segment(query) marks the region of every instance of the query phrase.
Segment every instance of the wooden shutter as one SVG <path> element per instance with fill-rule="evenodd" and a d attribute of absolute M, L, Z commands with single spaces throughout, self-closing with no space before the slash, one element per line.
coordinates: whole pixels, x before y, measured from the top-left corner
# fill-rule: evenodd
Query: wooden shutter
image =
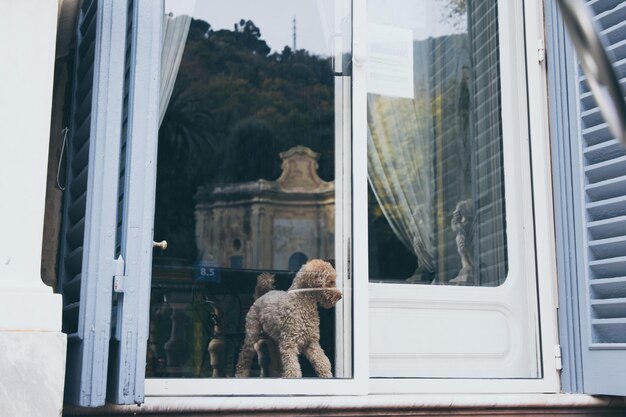
<path fill-rule="evenodd" d="M 66 402 L 83 406 L 95 406 L 104 404 L 106 389 L 106 373 L 108 362 L 108 347 L 110 331 L 112 280 L 116 267 L 114 256 L 115 238 L 117 179 L 115 175 L 106 175 L 119 169 L 119 142 L 122 112 L 121 106 L 123 90 L 126 7 L 119 1 L 86 0 L 82 3 L 79 16 L 73 82 L 71 117 L 67 159 L 68 174 L 64 200 L 63 227 L 61 239 L 61 258 L 59 274 L 64 303 L 63 327 L 68 336 L 68 348 L 65 395 Z"/>
<path fill-rule="evenodd" d="M 583 379 L 583 391 L 592 394 L 626 395 L 626 151 L 623 145 L 611 134 L 589 89 L 583 74 L 579 69 L 579 94 L 581 150 L 580 166 L 582 174 L 583 250 L 584 267 L 579 282 Z M 614 64 L 622 87 L 626 84 L 626 2 L 611 0 L 597 0 L 587 2 L 592 8 L 599 28 L 606 41 L 605 45 Z"/>
<path fill-rule="evenodd" d="M 158 116 L 158 92 L 162 11 L 162 2 L 145 0 L 85 0 L 80 7 L 71 102 L 71 117 L 67 159 L 68 174 L 65 194 L 59 277 L 64 300 L 63 330 L 68 334 L 68 349 L 65 396 L 67 403 L 90 407 L 103 405 L 107 401 L 124 404 L 142 402 L 148 312 Z"/>
<path fill-rule="evenodd" d="M 123 124 L 122 131 L 122 155 L 119 180 L 118 257 L 124 260 L 124 273 L 114 278 L 114 295 L 115 328 L 111 342 L 111 363 L 109 379 L 109 400 L 119 404 L 143 403 L 146 353 L 149 323 L 149 305 L 151 286 L 152 247 L 156 174 L 157 142 L 159 119 L 159 95 L 161 47 L 161 27 L 163 19 L 162 2 L 151 0 L 135 0 L 129 2 L 128 37 L 126 51 L 127 57 Z"/>

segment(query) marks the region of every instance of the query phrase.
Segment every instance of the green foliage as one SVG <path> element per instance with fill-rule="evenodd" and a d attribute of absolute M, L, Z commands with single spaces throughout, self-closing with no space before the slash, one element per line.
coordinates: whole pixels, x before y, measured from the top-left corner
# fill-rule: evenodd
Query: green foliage
<path fill-rule="evenodd" d="M 467 17 L 466 18 L 467 8 L 467 0 L 440 0 L 445 2 L 444 7 L 445 19 L 451 23 L 452 23 L 455 28 L 460 29 L 465 29 Z"/>
<path fill-rule="evenodd" d="M 261 178 L 275 180 L 281 172 L 279 153 L 297 145 L 303 145 L 321 153 L 319 175 L 326 180 L 334 180 L 334 83 L 330 58 L 314 55 L 305 50 L 292 50 L 288 47 L 273 53 L 262 38 L 261 31 L 252 21 L 243 19 L 233 25 L 233 30 L 214 30 L 209 23 L 193 19 L 171 100 L 159 133 L 159 148 L 155 236 L 165 236 L 172 243 L 167 255 L 195 259 L 193 196 L 199 185 L 249 181 Z"/>

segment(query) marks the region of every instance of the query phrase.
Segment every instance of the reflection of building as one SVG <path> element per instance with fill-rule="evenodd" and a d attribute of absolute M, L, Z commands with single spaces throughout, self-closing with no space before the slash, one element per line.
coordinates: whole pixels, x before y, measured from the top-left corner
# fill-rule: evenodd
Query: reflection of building
<path fill-rule="evenodd" d="M 440 283 L 448 282 L 457 275 L 461 267 L 455 239 L 456 235 L 450 226 L 450 220 L 458 202 L 472 197 L 473 168 L 472 163 L 472 139 L 469 123 L 471 108 L 469 98 L 473 92 L 469 90 L 468 79 L 473 76 L 472 60 L 469 48 L 470 40 L 467 33 L 436 37 L 414 43 L 415 57 L 428 56 L 429 66 L 428 70 L 433 111 L 433 128 L 434 132 L 433 149 L 434 174 L 433 185 L 435 191 L 433 208 L 436 215 L 434 219 L 436 232 L 435 243 L 437 250 L 437 274 Z M 427 54 L 420 52 L 425 49 Z"/>
<path fill-rule="evenodd" d="M 507 266 L 504 199 L 500 82 L 497 13 L 497 3 L 467 1 L 468 32 L 431 38 L 414 43 L 415 57 L 425 56 L 419 51 L 428 50 L 431 99 L 433 104 L 434 134 L 434 209 L 436 216 L 437 271 L 441 283 L 448 282 L 458 274 L 461 264 L 457 250 L 456 235 L 450 224 L 453 213 L 458 203 L 469 199 L 475 220 L 472 228 L 470 250 L 476 266 L 474 285 L 496 286 L 501 284 L 506 276 Z M 416 61 L 414 67 L 419 68 L 420 63 Z"/>
<path fill-rule="evenodd" d="M 224 267 L 261 269 L 294 270 L 307 259 L 314 258 L 334 259 L 334 182 L 325 182 L 317 175 L 317 160 L 320 155 L 305 147 L 298 146 L 280 154 L 282 161 L 282 175 L 275 181 L 260 180 L 251 182 L 230 184 L 212 189 L 200 188 L 196 196 L 196 241 L 200 260 Z"/>

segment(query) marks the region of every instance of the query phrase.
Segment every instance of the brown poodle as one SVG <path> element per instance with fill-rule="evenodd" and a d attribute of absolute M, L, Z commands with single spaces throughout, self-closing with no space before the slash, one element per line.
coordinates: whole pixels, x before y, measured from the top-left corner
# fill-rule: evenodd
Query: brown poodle
<path fill-rule="evenodd" d="M 317 375 L 326 378 L 332 377 L 331 364 L 320 345 L 320 341 L 318 304 L 324 308 L 331 308 L 341 299 L 342 293 L 336 286 L 336 272 L 330 263 L 316 258 L 303 265 L 296 275 L 290 288 L 286 291 L 273 290 L 273 277 L 269 274 L 261 274 L 258 278 L 255 294 L 258 298 L 251 307 L 246 317 L 246 331 L 244 343 L 240 353 L 236 371 L 236 377 L 248 377 L 255 351 L 255 344 L 265 336 L 277 344 L 280 361 L 281 376 L 285 378 L 294 378 L 302 376 L 298 358 L 301 353 L 310 361 Z"/>

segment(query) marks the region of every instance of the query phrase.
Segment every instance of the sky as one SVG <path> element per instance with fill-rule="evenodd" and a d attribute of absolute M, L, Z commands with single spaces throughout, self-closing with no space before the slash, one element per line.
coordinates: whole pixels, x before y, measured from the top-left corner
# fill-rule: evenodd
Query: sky
<path fill-rule="evenodd" d="M 241 19 L 252 20 L 261 32 L 261 36 L 268 44 L 273 51 L 281 52 L 284 46 L 293 46 L 293 19 L 296 18 L 296 49 L 305 49 L 320 55 L 330 55 L 332 38 L 332 28 L 334 24 L 333 9 L 333 0 L 225 0 L 197 0 L 193 9 L 192 17 L 207 21 L 215 29 L 233 29 L 233 25 Z M 191 0 L 167 0 L 166 5 L 166 13 L 172 9 L 176 11 L 184 11 L 184 3 L 195 3 Z"/>
<path fill-rule="evenodd" d="M 305 49 L 320 55 L 330 56 L 333 35 L 335 0 L 166 0 L 166 12 L 191 14 L 195 18 L 207 21 L 215 29 L 233 29 L 233 25 L 241 19 L 252 20 L 260 29 L 262 37 L 273 51 L 281 51 L 285 45 L 293 47 L 293 18 L 296 17 L 296 45 L 298 49 Z M 367 0 L 368 20 L 381 24 L 387 24 L 413 30 L 414 40 L 418 40 L 460 32 L 446 18 L 446 0 Z"/>

